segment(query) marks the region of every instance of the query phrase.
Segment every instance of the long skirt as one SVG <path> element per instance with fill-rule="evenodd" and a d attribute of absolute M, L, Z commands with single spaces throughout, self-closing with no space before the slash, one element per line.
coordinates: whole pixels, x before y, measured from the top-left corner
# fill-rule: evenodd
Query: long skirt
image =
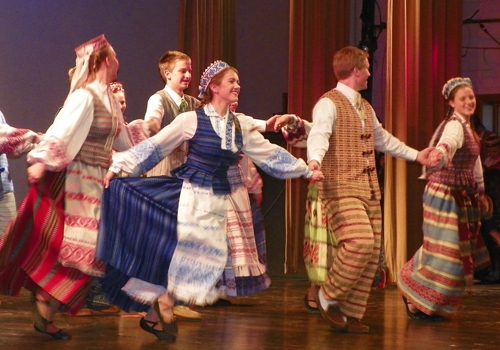
<path fill-rule="evenodd" d="M 100 281 L 110 302 L 127 311 L 147 311 L 152 300 L 168 290 L 169 270 L 177 244 L 177 216 L 180 194 L 183 184 L 182 180 L 170 177 L 150 177 L 146 178 L 120 178 L 113 181 L 109 189 L 105 191 L 102 202 L 101 225 L 97 253 L 97 257 L 108 264 L 106 275 Z M 233 278 L 231 267 L 227 266 L 226 270 L 220 272 L 221 280 L 217 286 L 225 295 L 249 295 L 266 289 L 270 283 L 269 278 L 265 275 Z M 256 244 L 260 251 L 265 243 L 265 235 L 259 235 Z M 193 271 L 184 271 L 188 274 L 193 274 Z"/>
<path fill-rule="evenodd" d="M 63 266 L 58 261 L 59 254 L 64 232 L 64 194 L 65 172 L 48 172 L 38 185 L 33 186 L 19 208 L 17 217 L 10 223 L 5 235 L 0 241 L 0 292 L 6 295 L 17 296 L 23 286 L 34 293 L 39 287 L 62 303 L 65 310 L 70 313 L 76 313 L 84 302 L 90 283 L 91 278 L 76 269 Z"/>
<path fill-rule="evenodd" d="M 109 189 L 105 190 L 102 200 L 100 231 L 98 237 L 97 258 L 108 263 L 104 278 L 99 279 L 109 301 L 126 311 L 147 311 L 150 307 L 129 297 L 122 289 L 132 279 L 146 281 L 154 285 L 166 286 L 170 263 L 177 244 L 176 228 L 177 224 L 177 211 L 182 184 L 182 180 L 170 177 L 149 177 L 145 178 L 118 178 L 112 181 Z"/>
<path fill-rule="evenodd" d="M 455 313 L 462 300 L 467 285 L 471 285 L 471 278 L 473 270 L 478 270 L 488 266 L 489 262 L 488 252 L 479 233 L 479 224 L 480 216 L 477 203 L 472 195 L 467 195 L 465 191 L 460 191 L 449 186 L 430 182 L 426 187 L 423 197 L 423 210 L 424 214 L 423 233 L 423 244 L 410 261 L 406 263 L 398 276 L 398 286 L 403 295 L 418 309 L 426 314 L 449 317 Z"/>

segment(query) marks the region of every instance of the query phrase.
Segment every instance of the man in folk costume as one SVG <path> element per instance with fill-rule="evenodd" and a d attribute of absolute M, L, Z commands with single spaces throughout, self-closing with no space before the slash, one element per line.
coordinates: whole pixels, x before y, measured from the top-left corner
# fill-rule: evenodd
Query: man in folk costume
<path fill-rule="evenodd" d="M 192 78 L 191 58 L 184 53 L 177 51 L 167 51 L 160 59 L 158 65 L 160 75 L 165 84 L 164 88 L 158 91 L 149 98 L 146 112 L 144 118 L 148 123 L 151 131 L 151 136 L 155 134 L 173 121 L 175 117 L 182 113 L 195 110 L 200 105 L 200 101 L 195 97 L 185 94 L 184 91 L 188 88 Z M 147 173 L 147 176 L 171 176 L 170 171 L 185 163 L 187 152 L 187 143 L 183 143 L 177 150 L 167 157 L 154 168 Z"/>
<path fill-rule="evenodd" d="M 201 103 L 198 99 L 183 92 L 188 88 L 192 78 L 191 58 L 187 54 L 177 51 L 167 51 L 160 58 L 158 64 L 158 69 L 161 77 L 165 85 L 163 89 L 158 91 L 149 98 L 144 119 L 148 124 L 152 135 L 154 135 L 173 121 L 175 117 L 182 113 L 195 110 Z M 155 167 L 145 174 L 147 176 L 171 176 L 170 171 L 185 163 L 187 152 L 187 141 L 180 146 L 173 153 L 166 157 Z M 196 320 L 201 319 L 201 314 L 186 306 L 178 302 L 174 309 L 174 314 L 179 317 Z"/>
<path fill-rule="evenodd" d="M 370 75 L 367 53 L 355 47 L 345 47 L 334 55 L 333 64 L 334 72 L 338 82 L 337 86 L 323 95 L 316 104 L 313 110 L 313 125 L 307 141 L 309 166 L 311 170 L 321 169 L 325 176 L 325 180 L 316 184 L 319 198 L 323 204 L 326 216 L 325 226 L 334 236 L 339 248 L 325 280 L 321 285 L 315 296 L 317 305 L 322 315 L 334 330 L 355 333 L 367 333 L 370 328 L 360 322 L 364 315 L 369 295 L 379 259 L 381 240 L 381 226 L 380 192 L 376 174 L 374 149 L 404 160 L 425 163 L 430 150 L 420 152 L 407 146 L 384 129 L 379 122 L 371 105 L 358 92 L 367 88 L 367 81 Z"/>

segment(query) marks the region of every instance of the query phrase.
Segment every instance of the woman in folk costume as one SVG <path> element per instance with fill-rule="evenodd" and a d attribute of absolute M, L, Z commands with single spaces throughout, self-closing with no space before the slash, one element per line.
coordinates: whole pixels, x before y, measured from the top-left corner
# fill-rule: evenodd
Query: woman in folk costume
<path fill-rule="evenodd" d="M 449 105 L 445 120 L 438 127 L 431 141 L 431 146 L 436 146 L 429 156 L 429 165 L 424 174 L 428 181 L 423 196 L 423 245 L 405 265 L 398 276 L 398 286 L 403 296 L 409 317 L 413 319 L 436 320 L 445 320 L 453 315 L 460 304 L 465 291 L 471 288 L 474 270 L 482 269 L 489 264 L 488 252 L 482 241 L 480 233 L 480 212 L 479 201 L 484 194 L 483 174 L 481 164 L 479 139 L 469 123 L 477 103 L 470 78 L 453 78 L 444 85 L 442 93 Z"/>
<path fill-rule="evenodd" d="M 256 165 L 271 175 L 280 178 L 296 178 L 302 176 L 314 180 L 322 180 L 322 173 L 310 171 L 303 160 L 294 158 L 282 148 L 269 142 L 255 128 L 255 120 L 243 114 L 230 112 L 230 104 L 238 100 L 240 88 L 237 70 L 222 61 L 216 61 L 206 69 L 201 78 L 200 91 L 202 102 L 200 109 L 181 114 L 157 134 L 128 151 L 116 154 L 106 180 L 111 180 L 121 171 L 136 176 L 148 171 L 185 141 L 189 141 L 189 153 L 185 164 L 172 171 L 172 177 L 122 178 L 112 181 L 109 189 L 105 191 L 103 217 L 100 234 L 98 256 L 108 264 L 107 276 L 101 281 L 105 289 L 112 283 L 108 296 L 115 304 L 114 293 L 125 293 L 136 302 L 154 306 L 154 312 L 150 310 L 140 324 L 142 329 L 155 335 L 161 340 L 174 340 L 178 334 L 172 311 L 175 299 L 191 304 L 202 305 L 214 303 L 219 297 L 218 283 L 229 259 L 237 277 L 259 277 L 265 273 L 265 266 L 259 261 L 253 231 L 248 193 L 238 166 L 239 155 L 244 152 Z M 114 200 L 121 202 L 123 210 L 118 213 L 112 209 Z M 139 220 L 131 214 L 138 212 L 147 214 Z M 124 309 L 131 305 L 116 304 Z"/>
<path fill-rule="evenodd" d="M 40 143 L 28 155 L 28 181 L 32 187 L 19 209 L 17 217 L 13 220 L 0 244 L 0 290 L 3 294 L 17 296 L 23 286 L 33 293 L 34 329 L 55 339 L 67 340 L 72 337 L 53 324 L 54 316 L 60 308 L 69 313 L 76 313 L 84 301 L 91 277 L 103 275 L 105 264 L 95 259 L 95 248 L 100 216 L 100 206 L 104 177 L 111 162 L 111 152 L 113 147 L 120 151 L 133 146 L 131 133 L 145 140 L 143 128 L 139 125 L 132 131 L 126 132 L 120 107 L 108 88 L 108 84 L 116 78 L 119 65 L 116 54 L 103 35 L 76 48 L 76 69 L 71 81 L 70 92 L 62 108 Z"/>

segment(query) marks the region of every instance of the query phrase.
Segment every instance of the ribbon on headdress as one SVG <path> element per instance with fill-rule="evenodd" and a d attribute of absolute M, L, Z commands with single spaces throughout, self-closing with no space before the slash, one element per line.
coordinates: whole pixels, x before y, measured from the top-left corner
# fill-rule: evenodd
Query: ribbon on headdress
<path fill-rule="evenodd" d="M 104 35 L 101 35 L 79 46 L 75 49 L 76 57 L 75 66 L 75 70 L 71 82 L 69 94 L 70 94 L 82 86 L 87 79 L 88 75 L 89 67 L 89 59 L 92 54 L 96 53 L 109 46 L 109 44 Z"/>

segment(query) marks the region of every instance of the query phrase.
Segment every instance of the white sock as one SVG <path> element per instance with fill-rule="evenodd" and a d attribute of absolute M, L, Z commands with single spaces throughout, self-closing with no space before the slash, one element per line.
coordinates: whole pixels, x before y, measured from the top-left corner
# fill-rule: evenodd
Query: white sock
<path fill-rule="evenodd" d="M 330 305 L 336 305 L 339 303 L 336 301 L 331 301 L 326 299 L 321 289 L 320 289 L 318 294 L 320 303 L 322 308 L 326 311 Z"/>
<path fill-rule="evenodd" d="M 328 300 L 325 298 L 323 293 L 321 289 L 320 288 L 318 295 L 321 306 L 325 311 L 327 311 L 329 306 L 334 305 L 338 305 L 338 302 L 334 300 Z M 347 321 L 347 318 L 344 314 L 343 317 L 344 321 Z"/>

